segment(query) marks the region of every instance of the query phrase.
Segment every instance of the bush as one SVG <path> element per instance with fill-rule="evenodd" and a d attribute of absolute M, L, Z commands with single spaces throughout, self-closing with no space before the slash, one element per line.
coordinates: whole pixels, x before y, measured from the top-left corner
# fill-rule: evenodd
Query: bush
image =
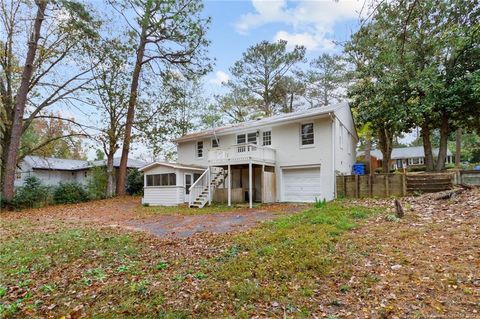
<path fill-rule="evenodd" d="M 29 176 L 31 177 L 26 178 L 23 186 L 19 187 L 16 189 L 14 198 L 12 203 L 15 208 L 29 208 L 40 207 L 46 205 L 51 201 L 51 197 L 50 190 L 47 186 L 42 185 L 40 179 L 34 176 Z"/>
<path fill-rule="evenodd" d="M 410 166 L 408 167 L 408 171 L 413 172 L 426 171 L 426 166 L 424 165 L 420 165 L 416 166 Z"/>
<path fill-rule="evenodd" d="M 89 195 L 91 199 L 101 199 L 106 198 L 107 185 L 108 181 L 108 175 L 104 167 L 95 167 L 90 170 L 91 175 L 88 181 L 87 187 Z"/>
<path fill-rule="evenodd" d="M 144 182 L 143 178 L 143 174 L 136 169 L 132 169 L 128 171 L 126 186 L 126 192 L 131 195 L 142 195 L 143 193 L 143 186 Z"/>
<path fill-rule="evenodd" d="M 89 200 L 89 196 L 87 192 L 81 184 L 75 183 L 60 183 L 60 185 L 55 188 L 53 196 L 55 204 L 77 203 L 87 201 Z"/>

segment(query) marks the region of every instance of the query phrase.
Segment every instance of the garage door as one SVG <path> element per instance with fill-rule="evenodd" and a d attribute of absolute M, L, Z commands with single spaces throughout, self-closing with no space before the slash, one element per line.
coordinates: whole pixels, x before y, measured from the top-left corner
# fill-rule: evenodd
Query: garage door
<path fill-rule="evenodd" d="M 299 168 L 297 169 L 283 169 L 284 200 L 288 202 L 311 202 L 315 201 L 315 197 L 320 197 L 320 168 Z"/>

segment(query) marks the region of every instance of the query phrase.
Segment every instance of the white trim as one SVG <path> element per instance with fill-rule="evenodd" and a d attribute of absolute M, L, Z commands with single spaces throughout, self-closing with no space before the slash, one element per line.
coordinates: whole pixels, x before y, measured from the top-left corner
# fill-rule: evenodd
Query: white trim
<path fill-rule="evenodd" d="M 205 154 L 204 155 L 206 148 L 205 150 L 205 145 L 203 144 L 205 144 L 203 140 L 197 140 L 195 143 L 195 153 L 196 159 L 203 159 Z M 198 148 L 199 142 L 203 143 L 202 144 L 202 156 L 198 156 L 199 150 L 199 146 Z"/>
<path fill-rule="evenodd" d="M 299 135 L 299 145 L 301 149 L 312 148 L 314 148 L 316 144 L 315 131 L 315 123 L 312 119 L 312 121 L 308 121 L 299 123 L 299 131 L 298 129 Z M 313 143 L 304 145 L 302 143 L 302 125 L 312 124 Z"/>
<path fill-rule="evenodd" d="M 196 166 L 192 166 L 180 164 L 173 163 L 157 162 L 153 162 L 139 169 L 139 171 L 144 171 L 156 166 L 163 166 L 177 169 L 181 169 L 194 170 L 203 171 L 207 168 L 201 168 Z"/>

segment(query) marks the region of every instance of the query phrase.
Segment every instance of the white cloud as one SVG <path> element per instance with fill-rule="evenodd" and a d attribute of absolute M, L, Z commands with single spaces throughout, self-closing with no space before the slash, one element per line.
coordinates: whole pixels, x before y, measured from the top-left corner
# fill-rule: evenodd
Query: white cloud
<path fill-rule="evenodd" d="M 275 35 L 274 40 L 282 39 L 305 45 L 309 50 L 324 49 L 329 49 L 333 48 L 333 44 L 330 38 L 332 34 L 335 24 L 345 19 L 357 18 L 362 7 L 364 1 L 356 0 L 341 0 L 337 1 L 329 0 L 320 0 L 316 1 L 302 0 L 296 1 L 292 4 L 282 0 L 251 0 L 255 11 L 242 15 L 235 25 L 237 32 L 245 34 L 254 29 L 267 24 L 276 23 L 282 23 L 292 28 L 293 32 L 280 31 Z"/>
<path fill-rule="evenodd" d="M 226 82 L 230 79 L 229 75 L 223 71 L 219 70 L 220 71 L 215 72 L 215 76 L 209 80 L 210 83 L 218 85 L 221 85 Z"/>

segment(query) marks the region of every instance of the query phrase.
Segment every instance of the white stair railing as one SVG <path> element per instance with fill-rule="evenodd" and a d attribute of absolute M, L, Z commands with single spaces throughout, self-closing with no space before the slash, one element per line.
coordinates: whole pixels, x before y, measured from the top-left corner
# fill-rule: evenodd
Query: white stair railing
<path fill-rule="evenodd" d="M 203 191 L 208 184 L 209 186 L 210 180 L 210 168 L 207 168 L 197 180 L 193 183 L 189 189 L 189 207 L 190 207 Z"/>

